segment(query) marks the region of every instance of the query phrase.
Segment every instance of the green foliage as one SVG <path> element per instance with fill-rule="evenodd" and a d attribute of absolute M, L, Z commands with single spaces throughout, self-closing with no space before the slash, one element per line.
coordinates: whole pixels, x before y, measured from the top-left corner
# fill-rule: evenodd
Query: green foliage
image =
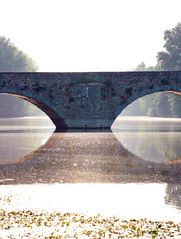
<path fill-rule="evenodd" d="M 160 65 L 158 64 L 154 66 L 149 66 L 148 68 L 144 62 L 142 62 L 133 70 L 140 71 L 158 71 L 162 70 Z"/>
<path fill-rule="evenodd" d="M 174 101 L 177 97 L 174 95 L 168 94 L 170 93 L 158 92 L 160 93 L 156 93 L 148 95 L 147 96 L 140 99 L 139 100 L 139 106 L 141 110 L 144 114 L 148 116 L 159 117 L 177 117 L 178 115 L 173 111 L 174 109 L 171 105 L 172 101 Z"/>
<path fill-rule="evenodd" d="M 170 30 L 166 30 L 164 33 L 164 37 L 165 43 L 164 47 L 166 50 L 167 51 L 158 52 L 157 59 L 158 62 L 163 70 L 181 70 L 181 23 L 178 23 L 174 28 Z"/>
<path fill-rule="evenodd" d="M 157 57 L 157 62 L 156 66 L 146 67 L 145 63 L 141 62 L 135 69 L 137 71 L 146 71 L 169 70 L 181 70 L 181 23 L 178 23 L 174 28 L 170 30 L 166 30 L 164 33 L 164 38 L 165 42 L 164 46 L 167 51 L 158 52 Z M 181 97 L 171 94 L 161 92 L 161 93 L 152 94 L 142 98 L 139 100 L 139 104 L 138 111 L 142 111 L 144 115 L 152 116 L 171 117 L 181 117 Z"/>
<path fill-rule="evenodd" d="M 170 93 L 158 92 L 160 93 L 156 93 L 148 95 L 139 99 L 139 102 L 137 110 L 138 112 L 142 112 L 142 115 L 157 117 L 171 117 L 176 116 L 175 112 L 173 112 L 174 107 L 171 107 L 171 101 L 174 101 L 177 97 L 174 95 L 168 94 Z M 160 65 L 158 64 L 155 66 L 146 67 L 146 63 L 142 62 L 136 67 L 135 71 L 157 71 L 161 70 Z"/>
<path fill-rule="evenodd" d="M 169 98 L 168 101 L 170 108 L 171 111 L 174 117 L 181 117 L 181 97 L 173 94 L 169 94 Z"/>
<path fill-rule="evenodd" d="M 30 72 L 35 71 L 37 70 L 37 66 L 35 65 L 34 61 L 12 44 L 9 39 L 7 39 L 4 37 L 0 37 L 0 72 L 19 72 L 28 71 Z"/>
<path fill-rule="evenodd" d="M 0 37 L 0 72 L 33 72 L 37 70 L 37 67 L 33 60 L 20 50 L 13 44 L 10 41 L 10 40 L 4 37 Z M 23 116 L 28 115 L 30 105 L 20 99 L 16 97 L 5 95 L 0 95 L 0 117 L 12 117 Z M 31 107 L 31 113 L 37 114 L 38 111 L 34 108 L 32 112 L 32 105 Z"/>

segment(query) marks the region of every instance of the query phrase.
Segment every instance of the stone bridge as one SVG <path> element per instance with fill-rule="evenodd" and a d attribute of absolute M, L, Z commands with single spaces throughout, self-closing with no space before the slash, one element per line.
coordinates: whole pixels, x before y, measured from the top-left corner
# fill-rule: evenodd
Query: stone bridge
<path fill-rule="evenodd" d="M 28 101 L 37 106 L 49 116 L 58 129 L 77 128 L 110 128 L 116 118 L 124 108 L 135 100 L 141 97 L 155 92 L 170 91 L 171 93 L 180 94 L 181 88 L 181 71 L 166 71 L 162 72 L 101 72 L 79 73 L 0 73 L 0 93 L 15 95 Z"/>

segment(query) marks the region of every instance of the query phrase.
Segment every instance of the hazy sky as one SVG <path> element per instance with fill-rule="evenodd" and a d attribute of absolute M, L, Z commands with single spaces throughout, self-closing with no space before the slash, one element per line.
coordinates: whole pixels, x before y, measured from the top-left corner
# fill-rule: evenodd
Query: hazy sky
<path fill-rule="evenodd" d="M 163 33 L 166 29 L 170 29 L 176 25 L 181 19 L 181 0 L 0 0 L 0 34 L 10 38 L 15 45 L 28 54 L 35 60 L 39 67 L 39 71 L 115 71 L 130 70 L 137 66 L 143 60 L 148 66 L 156 64 L 156 58 L 157 52 L 163 49 L 164 42 L 163 37 Z"/>

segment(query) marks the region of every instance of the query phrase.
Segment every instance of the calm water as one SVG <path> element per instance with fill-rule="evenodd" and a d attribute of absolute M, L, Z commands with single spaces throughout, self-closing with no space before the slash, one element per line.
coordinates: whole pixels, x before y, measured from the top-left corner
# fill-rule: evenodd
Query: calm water
<path fill-rule="evenodd" d="M 122 117 L 117 120 L 112 128 L 113 132 L 76 132 L 54 133 L 54 126 L 50 124 L 48 119 L 44 118 L 0 119 L 0 208 L 4 208 L 8 210 L 25 208 L 68 211 L 72 212 L 99 213 L 111 216 L 116 215 L 122 218 L 145 218 L 165 220 L 180 220 L 181 214 L 181 120 L 173 119 L 164 119 L 133 117 Z"/>

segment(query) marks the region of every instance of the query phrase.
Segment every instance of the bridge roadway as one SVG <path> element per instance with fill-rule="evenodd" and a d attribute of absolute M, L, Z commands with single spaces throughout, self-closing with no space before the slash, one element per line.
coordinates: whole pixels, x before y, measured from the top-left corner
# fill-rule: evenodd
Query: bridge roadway
<path fill-rule="evenodd" d="M 104 128 L 109 129 L 116 118 L 125 107 L 137 99 L 146 95 L 157 92 L 166 91 L 179 95 L 181 88 L 181 71 L 160 71 L 155 72 L 107 72 L 65 73 L 32 73 L 28 72 L 20 73 L 0 73 L 0 93 L 15 95 L 28 101 L 37 106 L 49 116 L 54 123 L 57 129 L 78 129 L 93 128 L 97 129 Z"/>

